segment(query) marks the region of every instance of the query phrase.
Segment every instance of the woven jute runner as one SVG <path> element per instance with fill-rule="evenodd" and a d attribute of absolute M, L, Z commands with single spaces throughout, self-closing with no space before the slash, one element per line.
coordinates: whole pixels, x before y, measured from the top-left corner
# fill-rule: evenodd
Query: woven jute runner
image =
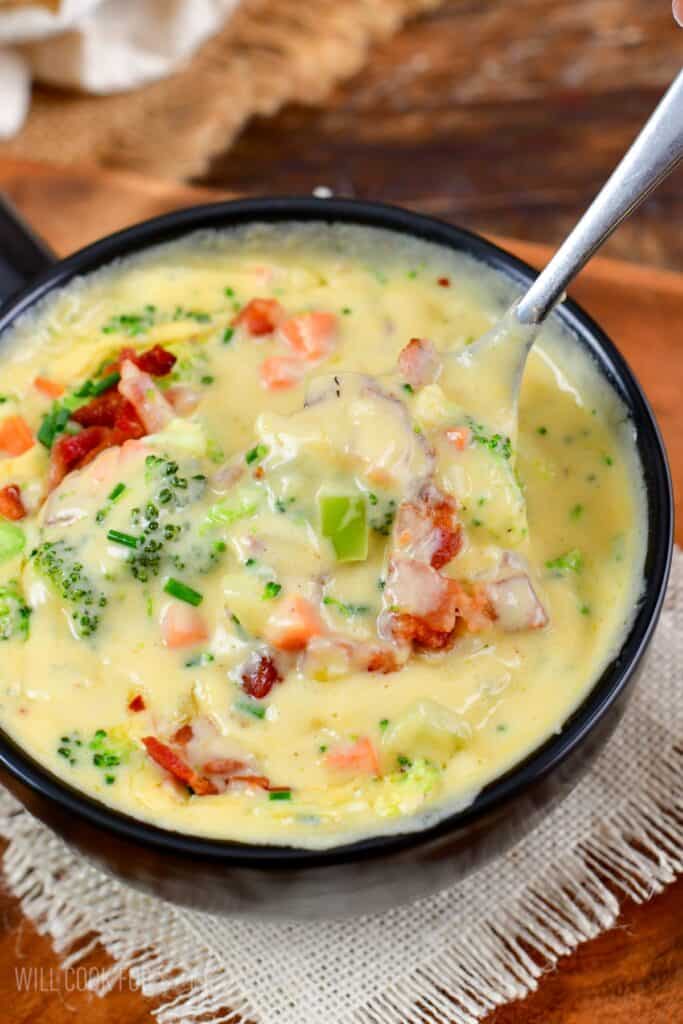
<path fill-rule="evenodd" d="M 337 82 L 352 75 L 364 65 L 371 47 L 397 31 L 407 19 L 439 6 L 442 0 L 244 0 L 225 28 L 199 51 L 185 69 L 167 79 L 128 93 L 101 97 L 36 88 L 29 120 L 19 136 L 0 146 L 0 154 L 61 163 L 93 162 L 150 173 L 168 178 L 185 179 L 202 174 L 214 154 L 225 151 L 247 120 L 254 115 L 271 115 L 287 102 L 320 103 Z"/>

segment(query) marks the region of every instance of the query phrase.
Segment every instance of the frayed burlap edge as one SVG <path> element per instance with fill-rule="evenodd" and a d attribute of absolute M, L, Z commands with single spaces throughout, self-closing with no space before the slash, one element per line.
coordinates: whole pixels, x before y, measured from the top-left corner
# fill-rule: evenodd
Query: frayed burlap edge
<path fill-rule="evenodd" d="M 130 93 L 99 97 L 36 88 L 29 120 L 19 136 L 0 146 L 0 155 L 71 164 L 83 161 L 130 169 L 180 181 L 203 174 L 212 156 L 227 149 L 247 120 L 254 115 L 271 115 L 288 102 L 321 103 L 335 84 L 357 72 L 365 63 L 370 47 L 395 33 L 407 19 L 438 7 L 443 0 L 319 0 L 311 5 L 300 0 L 244 0 L 226 27 L 197 53 L 186 69 L 164 80 Z"/>

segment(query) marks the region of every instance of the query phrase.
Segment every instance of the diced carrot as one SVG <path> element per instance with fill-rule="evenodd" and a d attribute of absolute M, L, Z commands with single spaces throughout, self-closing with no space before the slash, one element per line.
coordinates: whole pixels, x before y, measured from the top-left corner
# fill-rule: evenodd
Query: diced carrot
<path fill-rule="evenodd" d="M 162 638 L 165 646 L 171 649 L 177 649 L 194 646 L 208 639 L 208 630 L 202 615 L 194 608 L 180 601 L 172 601 L 165 610 L 161 623 Z"/>
<path fill-rule="evenodd" d="M 266 635 L 271 645 L 280 650 L 292 651 L 304 649 L 312 638 L 323 633 L 323 626 L 317 611 L 309 601 L 297 594 L 292 594 L 285 597 L 271 616 L 267 625 Z"/>
<path fill-rule="evenodd" d="M 21 495 L 20 489 L 17 485 L 11 484 L 0 489 L 0 517 L 14 521 L 20 520 L 25 517 L 26 512 Z"/>
<path fill-rule="evenodd" d="M 471 430 L 465 426 L 451 428 L 446 431 L 446 437 L 448 441 L 456 450 L 461 451 L 465 450 L 469 446 L 471 439 Z"/>
<path fill-rule="evenodd" d="M 380 764 L 378 754 L 371 740 L 366 737 L 362 737 L 352 744 L 337 748 L 329 753 L 326 757 L 326 763 L 330 768 L 378 776 L 380 772 Z"/>
<path fill-rule="evenodd" d="M 130 701 L 128 705 L 128 709 L 133 712 L 140 712 L 146 709 L 146 705 L 144 699 L 141 694 L 136 694 Z"/>
<path fill-rule="evenodd" d="M 307 360 L 319 360 L 328 354 L 333 347 L 336 333 L 337 319 L 334 314 L 327 312 L 309 312 L 286 320 L 280 327 L 280 333 L 295 353 Z"/>
<path fill-rule="evenodd" d="M 280 303 L 276 299 L 255 298 L 245 305 L 231 323 L 235 326 L 243 324 L 251 336 L 259 336 L 272 333 L 284 317 L 284 311 Z"/>
<path fill-rule="evenodd" d="M 305 371 L 304 365 L 300 359 L 292 356 L 276 356 L 267 357 L 260 366 L 260 375 L 262 384 L 269 390 L 273 391 L 289 389 L 299 383 Z"/>
<path fill-rule="evenodd" d="M 33 434 L 25 419 L 19 415 L 11 415 L 0 422 L 0 451 L 12 456 L 18 456 L 32 448 L 35 442 Z"/>
<path fill-rule="evenodd" d="M 42 376 L 37 376 L 34 381 L 34 385 L 37 390 L 47 398 L 54 399 L 61 397 L 65 390 L 64 386 L 58 382 Z"/>

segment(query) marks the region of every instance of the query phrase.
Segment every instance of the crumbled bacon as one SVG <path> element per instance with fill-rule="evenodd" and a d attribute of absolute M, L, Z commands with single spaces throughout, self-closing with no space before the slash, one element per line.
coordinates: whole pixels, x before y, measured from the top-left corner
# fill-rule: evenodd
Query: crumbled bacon
<path fill-rule="evenodd" d="M 128 705 L 128 709 L 133 712 L 140 712 L 146 709 L 146 705 L 143 697 L 139 693 L 130 700 Z"/>
<path fill-rule="evenodd" d="M 462 529 L 457 519 L 457 507 L 453 498 L 444 494 L 433 485 L 425 485 L 415 501 L 402 503 L 398 512 L 395 530 L 397 545 L 402 551 L 419 561 L 424 561 L 435 569 L 441 569 L 458 553 L 462 545 Z"/>
<path fill-rule="evenodd" d="M 231 777 L 244 772 L 247 767 L 246 762 L 232 758 L 216 758 L 206 762 L 203 766 L 202 771 L 207 775 L 215 774 L 225 777 Z"/>
<path fill-rule="evenodd" d="M 52 446 L 49 472 L 48 477 L 48 491 L 54 489 L 68 473 L 84 464 L 86 458 L 95 454 L 114 442 L 110 440 L 113 432 L 110 428 L 99 426 L 91 426 L 74 435 L 63 434 Z"/>
<path fill-rule="evenodd" d="M 270 781 L 267 777 L 251 775 L 234 775 L 230 777 L 230 782 L 239 782 L 266 790 L 270 790 Z"/>
<path fill-rule="evenodd" d="M 109 390 L 97 396 L 85 405 L 73 411 L 70 418 L 83 427 L 102 426 L 120 429 L 130 437 L 140 438 L 144 435 L 145 431 L 143 426 L 132 403 L 116 390 Z"/>
<path fill-rule="evenodd" d="M 193 730 L 190 724 L 186 723 L 175 731 L 171 737 L 172 742 L 179 745 L 184 745 L 190 742 L 193 738 Z"/>
<path fill-rule="evenodd" d="M 395 652 L 388 647 L 384 648 L 376 647 L 368 653 L 367 661 L 365 667 L 366 671 L 371 673 L 386 674 L 392 673 L 396 671 L 401 667 L 401 663 Z"/>
<path fill-rule="evenodd" d="M 260 700 L 266 697 L 276 683 L 282 681 L 282 677 L 272 657 L 262 654 L 258 659 L 246 665 L 241 675 L 243 689 L 250 696 Z"/>
<path fill-rule="evenodd" d="M 408 344 L 399 352 L 398 363 L 399 372 L 404 380 L 414 388 L 418 388 L 431 383 L 437 378 L 441 365 L 440 359 L 432 342 L 426 339 L 412 338 Z"/>
<path fill-rule="evenodd" d="M 155 377 L 166 376 L 171 370 L 178 359 L 175 355 L 158 344 L 140 354 L 130 347 L 123 348 L 114 361 L 103 370 L 103 376 L 118 371 L 125 361 L 130 361 L 143 372 Z"/>
<path fill-rule="evenodd" d="M 167 771 L 179 781 L 192 789 L 196 795 L 208 795 L 217 793 L 218 791 L 214 783 L 197 772 L 178 754 L 169 746 L 152 736 L 143 737 L 142 741 L 150 757 L 161 767 Z"/>
<path fill-rule="evenodd" d="M 399 642 L 412 644 L 416 648 L 425 650 L 442 651 L 450 647 L 453 643 L 457 635 L 457 625 L 454 621 L 453 629 L 443 630 L 436 629 L 418 616 L 407 613 L 395 613 L 392 618 L 392 629 L 394 638 Z"/>
<path fill-rule="evenodd" d="M 20 520 L 26 516 L 26 510 L 22 500 L 20 488 L 14 484 L 10 484 L 0 489 L 0 517 L 14 521 Z"/>
<path fill-rule="evenodd" d="M 244 307 L 235 317 L 232 322 L 233 326 L 244 325 L 251 336 L 259 336 L 272 333 L 284 317 L 284 311 L 280 303 L 274 299 L 256 298 L 247 303 Z"/>

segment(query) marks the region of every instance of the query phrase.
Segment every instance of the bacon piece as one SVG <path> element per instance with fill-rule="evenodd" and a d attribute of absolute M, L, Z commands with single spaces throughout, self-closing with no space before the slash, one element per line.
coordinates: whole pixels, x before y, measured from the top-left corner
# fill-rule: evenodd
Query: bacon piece
<path fill-rule="evenodd" d="M 140 712 L 146 709 L 146 705 L 143 696 L 138 694 L 132 698 L 128 705 L 128 709 L 133 712 Z"/>
<path fill-rule="evenodd" d="M 202 771 L 208 775 L 214 774 L 226 777 L 235 775 L 243 772 L 248 767 L 244 761 L 231 758 L 217 758 L 206 762 L 203 766 Z"/>
<path fill-rule="evenodd" d="M 425 339 L 414 338 L 399 352 L 398 363 L 399 371 L 403 379 L 414 388 L 418 388 L 435 381 L 441 368 L 441 361 L 433 343 Z"/>
<path fill-rule="evenodd" d="M 455 501 L 432 485 L 426 485 L 420 492 L 417 499 L 412 502 L 405 502 L 399 507 L 394 534 L 397 548 L 412 558 L 426 563 L 439 570 L 456 555 L 462 546 L 462 529 L 457 519 L 457 507 Z"/>
<path fill-rule="evenodd" d="M 267 696 L 275 684 L 282 681 L 282 677 L 273 658 L 267 655 L 260 655 L 257 660 L 250 663 L 243 669 L 241 677 L 243 690 L 250 696 L 257 699 L 262 699 Z"/>
<path fill-rule="evenodd" d="M 0 489 L 0 517 L 13 521 L 18 521 L 25 517 L 26 511 L 21 495 L 20 489 L 17 485 L 11 484 Z"/>
<path fill-rule="evenodd" d="M 197 772 L 178 754 L 171 747 L 152 736 L 142 738 L 148 754 L 157 764 L 172 775 L 179 781 L 189 787 L 198 795 L 210 795 L 218 792 L 216 786 L 208 779 Z"/>
<path fill-rule="evenodd" d="M 91 426 L 74 435 L 63 435 L 52 445 L 48 481 L 48 491 L 53 490 L 64 478 L 68 473 L 84 464 L 84 460 L 89 456 L 93 457 L 105 447 L 110 446 L 112 431 L 108 428 L 100 426 Z"/>
<path fill-rule="evenodd" d="M 497 617 L 494 607 L 488 595 L 486 585 L 482 584 L 476 584 L 471 587 L 471 593 L 455 581 L 451 581 L 451 586 L 459 616 L 461 617 L 468 631 L 475 633 L 481 632 L 490 627 Z"/>
<path fill-rule="evenodd" d="M 70 418 L 83 427 L 102 426 L 119 429 L 133 439 L 144 436 L 144 427 L 132 403 L 116 390 L 110 390 L 97 396 L 85 405 L 73 411 Z"/>
<path fill-rule="evenodd" d="M 244 325 L 251 336 L 259 336 L 272 333 L 284 317 L 284 309 L 276 299 L 256 298 L 247 303 L 244 307 L 234 318 L 232 322 L 232 326 Z"/>
<path fill-rule="evenodd" d="M 396 653 L 388 647 L 384 648 L 377 647 L 368 652 L 367 660 L 365 668 L 369 673 L 388 674 L 397 671 L 401 666 L 401 662 Z"/>
<path fill-rule="evenodd" d="M 395 640 L 404 643 L 411 644 L 418 649 L 437 651 L 442 651 L 449 648 L 455 640 L 457 635 L 457 624 L 450 630 L 441 630 L 433 628 L 424 620 L 414 615 L 406 613 L 397 613 L 392 616 L 392 629 Z"/>
<path fill-rule="evenodd" d="M 130 361 L 143 372 L 155 377 L 166 376 L 171 370 L 178 359 L 175 355 L 158 344 L 140 354 L 130 347 L 122 348 L 115 360 L 102 371 L 103 376 L 119 371 L 125 361 Z"/>
<path fill-rule="evenodd" d="M 230 777 L 230 782 L 239 782 L 266 790 L 270 790 L 270 781 L 267 777 L 251 775 L 234 775 Z"/>
<path fill-rule="evenodd" d="M 131 402 L 139 418 L 148 433 L 153 433 L 164 429 L 173 417 L 174 413 L 172 408 L 147 372 L 141 371 L 133 361 L 125 359 L 121 366 L 121 379 L 118 386 L 120 394 Z"/>
<path fill-rule="evenodd" d="M 201 399 L 201 393 L 195 389 L 187 385 L 178 384 L 170 387 L 165 391 L 165 398 L 172 406 L 176 413 L 182 416 L 189 416 L 197 407 Z"/>
<path fill-rule="evenodd" d="M 442 632 L 449 632 L 454 628 L 456 612 L 455 595 L 450 580 L 425 563 L 408 558 L 393 558 L 389 564 L 385 594 L 389 602 L 399 612 L 404 612 L 422 619 L 429 627 Z"/>
<path fill-rule="evenodd" d="M 502 580 L 487 584 L 485 588 L 485 594 L 502 629 L 509 632 L 543 628 L 548 623 L 548 616 L 535 591 L 527 574 L 521 573 Z"/>
<path fill-rule="evenodd" d="M 193 738 L 193 730 L 190 724 L 186 723 L 175 731 L 171 737 L 172 742 L 179 745 L 184 745 L 190 742 Z"/>

